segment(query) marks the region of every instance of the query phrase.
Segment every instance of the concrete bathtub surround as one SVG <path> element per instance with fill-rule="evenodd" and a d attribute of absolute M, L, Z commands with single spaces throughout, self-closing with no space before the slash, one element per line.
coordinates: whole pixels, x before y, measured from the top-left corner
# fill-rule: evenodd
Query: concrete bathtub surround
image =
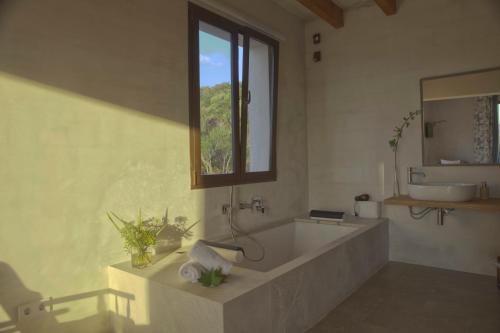
<path fill-rule="evenodd" d="M 124 293 L 136 295 L 133 301 L 123 300 L 110 296 L 114 332 L 262 332 L 304 332 L 316 324 L 369 278 L 388 262 L 388 225 L 386 220 L 351 219 L 349 223 L 314 222 L 298 219 L 296 221 L 281 223 L 271 228 L 252 233 L 253 237 L 261 242 L 269 255 L 267 260 L 249 269 L 247 263 L 242 263 L 240 267 L 234 267 L 226 283 L 216 288 L 207 288 L 181 280 L 177 274 L 178 267 L 187 260 L 185 254 L 172 254 L 152 267 L 142 270 L 131 269 L 128 262 L 111 266 L 109 270 L 109 287 Z M 295 242 L 293 231 L 300 232 Z M 290 242 L 278 242 L 288 238 Z M 290 248 L 285 248 L 290 244 L 294 245 Z"/>

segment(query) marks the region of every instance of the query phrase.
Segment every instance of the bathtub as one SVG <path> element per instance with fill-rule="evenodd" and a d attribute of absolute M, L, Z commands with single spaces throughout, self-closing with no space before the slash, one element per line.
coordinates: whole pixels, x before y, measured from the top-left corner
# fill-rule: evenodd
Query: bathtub
<path fill-rule="evenodd" d="M 312 327 L 388 262 L 388 225 L 386 219 L 370 220 L 351 218 L 345 223 L 340 223 L 302 219 L 283 222 L 250 234 L 265 250 L 265 259 L 259 262 L 247 260 L 233 268 L 227 282 L 216 288 L 205 288 L 198 284 L 192 284 L 181 280 L 177 274 L 178 267 L 187 260 L 185 253 L 175 253 L 161 260 L 153 266 L 143 270 L 132 269 L 129 262 L 108 267 L 109 288 L 135 295 L 133 300 L 110 299 L 108 303 L 115 332 L 156 332 L 175 333 L 206 332 L 220 333 L 259 332 L 265 333 L 292 332 L 302 333 Z M 260 256 L 261 247 L 246 237 L 240 237 L 236 242 L 244 248 L 247 256 L 254 259 Z M 231 243 L 232 239 L 225 239 L 226 243 Z"/>
<path fill-rule="evenodd" d="M 345 224 L 333 222 L 321 221 L 314 221 L 306 219 L 295 219 L 294 221 L 280 225 L 257 232 L 251 234 L 252 239 L 242 236 L 238 237 L 236 244 L 244 248 L 246 256 L 252 259 L 259 259 L 262 255 L 264 250 L 264 257 L 262 261 L 255 262 L 246 259 L 238 266 L 263 272 L 268 272 L 275 268 L 288 263 L 302 256 L 317 250 L 346 236 L 358 230 L 361 226 L 354 224 Z M 231 245 L 235 243 L 231 240 L 224 240 Z"/>

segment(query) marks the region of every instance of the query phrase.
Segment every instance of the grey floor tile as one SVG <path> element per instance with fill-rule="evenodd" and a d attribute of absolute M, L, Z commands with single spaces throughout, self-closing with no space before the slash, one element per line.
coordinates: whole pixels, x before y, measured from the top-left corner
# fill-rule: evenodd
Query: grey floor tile
<path fill-rule="evenodd" d="M 500 293 L 496 287 L 496 280 L 491 277 L 408 264 L 391 262 L 383 269 L 368 281 L 355 293 L 324 318 L 318 325 L 311 329 L 308 333 L 381 333 L 448 333 L 500 333 Z"/>

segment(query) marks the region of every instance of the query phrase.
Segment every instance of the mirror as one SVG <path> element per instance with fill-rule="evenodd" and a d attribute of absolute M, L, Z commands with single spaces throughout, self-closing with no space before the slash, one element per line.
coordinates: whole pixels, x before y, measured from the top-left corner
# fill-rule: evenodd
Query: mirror
<path fill-rule="evenodd" d="M 424 166 L 439 166 L 500 165 L 500 68 L 486 70 L 429 78 L 421 80 L 422 111 L 422 126 L 423 162 Z"/>

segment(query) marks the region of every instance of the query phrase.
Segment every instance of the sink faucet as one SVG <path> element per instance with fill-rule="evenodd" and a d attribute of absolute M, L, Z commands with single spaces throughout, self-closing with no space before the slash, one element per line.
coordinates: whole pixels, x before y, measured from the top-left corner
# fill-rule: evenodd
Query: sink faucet
<path fill-rule="evenodd" d="M 413 167 L 408 167 L 407 172 L 407 184 L 413 184 L 413 175 L 420 175 L 424 177 L 426 176 L 424 172 L 420 171 L 415 171 L 415 168 Z"/>

